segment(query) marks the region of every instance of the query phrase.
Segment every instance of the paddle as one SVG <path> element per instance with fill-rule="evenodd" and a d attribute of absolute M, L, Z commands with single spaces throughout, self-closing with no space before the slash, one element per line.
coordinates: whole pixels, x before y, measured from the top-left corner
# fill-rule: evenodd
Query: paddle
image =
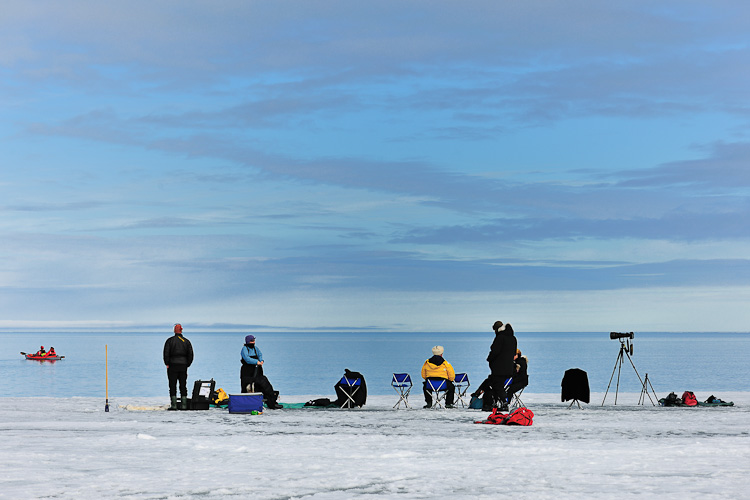
<path fill-rule="evenodd" d="M 20 354 L 25 355 L 28 353 L 22 352 L 20 352 Z"/>

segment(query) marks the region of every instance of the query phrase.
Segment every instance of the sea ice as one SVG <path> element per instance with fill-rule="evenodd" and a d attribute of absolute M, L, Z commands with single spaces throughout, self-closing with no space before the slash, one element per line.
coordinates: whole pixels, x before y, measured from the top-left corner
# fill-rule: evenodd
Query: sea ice
<path fill-rule="evenodd" d="M 224 410 L 169 412 L 160 410 L 165 398 L 129 398 L 110 402 L 111 412 L 104 412 L 104 400 L 91 398 L 0 398 L 0 498 L 49 498 L 70 499 L 129 498 L 135 499 L 228 498 L 346 499 L 351 498 L 557 498 L 748 498 L 746 476 L 750 468 L 750 393 L 724 393 L 715 395 L 735 402 L 735 408 L 667 408 L 636 405 L 638 394 L 620 394 L 617 407 L 609 401 L 600 407 L 603 394 L 592 394 L 592 403 L 579 410 L 560 402 L 557 394 L 523 394 L 524 403 L 536 414 L 532 427 L 510 427 L 473 424 L 488 413 L 469 409 L 423 410 L 421 397 L 410 398 L 418 409 L 392 410 L 396 396 L 371 396 L 363 409 L 289 409 L 266 412 L 260 416 L 231 414 Z M 282 402 L 302 402 L 319 396 L 286 396 Z"/>

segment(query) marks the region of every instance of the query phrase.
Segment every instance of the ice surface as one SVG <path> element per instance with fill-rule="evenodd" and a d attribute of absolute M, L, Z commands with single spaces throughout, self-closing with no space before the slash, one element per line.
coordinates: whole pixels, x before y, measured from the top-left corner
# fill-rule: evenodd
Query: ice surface
<path fill-rule="evenodd" d="M 418 409 L 392 410 L 396 396 L 371 396 L 363 410 L 293 409 L 266 412 L 259 416 L 230 414 L 225 410 L 174 412 L 125 409 L 163 406 L 165 398 L 130 398 L 110 401 L 111 412 L 105 414 L 101 398 L 0 398 L 0 498 L 132 499 L 225 498 L 505 498 L 748 498 L 747 479 L 750 464 L 750 393 L 722 393 L 715 396 L 736 402 L 732 408 L 667 408 L 635 405 L 639 394 L 621 394 L 617 405 L 600 406 L 604 394 L 592 394 L 592 404 L 569 410 L 556 394 L 524 394 L 524 401 L 535 414 L 534 426 L 525 428 L 473 424 L 487 413 L 469 409 L 423 410 L 421 397 L 410 398 Z M 302 402 L 319 396 L 284 396 L 286 402 Z"/>

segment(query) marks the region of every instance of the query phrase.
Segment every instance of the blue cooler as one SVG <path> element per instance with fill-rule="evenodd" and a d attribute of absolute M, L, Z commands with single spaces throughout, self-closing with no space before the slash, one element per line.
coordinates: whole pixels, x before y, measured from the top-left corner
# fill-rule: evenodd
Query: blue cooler
<path fill-rule="evenodd" d="M 230 394 L 229 397 L 228 407 L 229 413 L 250 413 L 253 411 L 260 413 L 263 411 L 263 393 L 244 393 L 242 394 Z"/>

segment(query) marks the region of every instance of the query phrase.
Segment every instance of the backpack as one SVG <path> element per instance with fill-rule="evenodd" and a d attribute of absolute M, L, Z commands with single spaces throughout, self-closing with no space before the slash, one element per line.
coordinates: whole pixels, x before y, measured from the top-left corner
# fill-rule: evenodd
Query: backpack
<path fill-rule="evenodd" d="M 660 401 L 661 404 L 662 402 L 662 406 L 678 406 L 682 404 L 682 400 L 679 398 L 677 396 L 674 392 L 671 392 L 667 397 Z"/>
<path fill-rule="evenodd" d="M 698 402 L 696 397 L 693 392 L 689 391 L 685 391 L 682 396 L 683 404 L 686 406 L 697 406 Z"/>
<path fill-rule="evenodd" d="M 478 421 L 474 423 L 481 423 L 497 425 L 510 425 L 531 426 L 533 421 L 533 412 L 527 408 L 521 407 L 506 415 L 499 412 L 497 408 L 494 408 L 492 412 L 485 421 Z"/>
<path fill-rule="evenodd" d="M 482 409 L 483 405 L 483 399 L 476 396 L 471 396 L 470 405 L 469 403 L 469 408 L 474 409 Z"/>
<path fill-rule="evenodd" d="M 502 423 L 505 425 L 510 425 L 531 426 L 533 422 L 533 417 L 534 415 L 532 411 L 524 407 L 520 407 L 510 413 Z"/>
<path fill-rule="evenodd" d="M 220 388 L 211 394 L 210 400 L 212 404 L 216 405 L 216 406 L 228 403 L 229 397 L 227 393 L 222 389 L 224 388 Z"/>
<path fill-rule="evenodd" d="M 310 400 L 304 404 L 304 406 L 309 407 L 326 407 L 332 404 L 331 400 L 327 398 L 318 398 L 320 399 Z"/>

